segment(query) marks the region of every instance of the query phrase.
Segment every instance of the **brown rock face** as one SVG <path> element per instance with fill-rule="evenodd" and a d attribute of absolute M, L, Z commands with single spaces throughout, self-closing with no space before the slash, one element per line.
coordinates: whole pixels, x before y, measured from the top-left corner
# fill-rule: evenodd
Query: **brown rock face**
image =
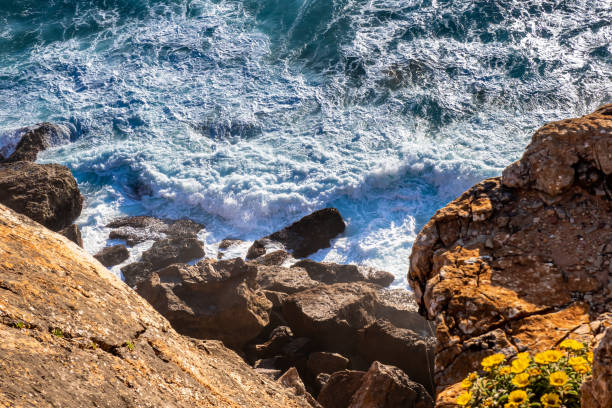
<path fill-rule="evenodd" d="M 290 294 L 317 286 L 320 283 L 311 279 L 303 268 L 286 268 L 278 266 L 269 266 L 257 265 L 257 280 L 259 284 L 263 289 Z"/>
<path fill-rule="evenodd" d="M 129 258 L 129 253 L 127 249 L 124 245 L 120 244 L 104 248 L 94 256 L 97 260 L 105 266 L 110 267 L 119 264 Z"/>
<path fill-rule="evenodd" d="M 76 181 L 69 169 L 64 166 L 53 164 L 41 165 L 29 162 L 18 162 L 0 165 L 0 203 L 18 212 L 27 216 L 52 230 L 57 231 L 70 225 L 79 216 L 82 209 L 83 198 L 80 193 Z"/>
<path fill-rule="evenodd" d="M 258 286 L 255 280 L 257 268 L 247 264 L 239 258 L 235 259 L 218 261 L 206 259 L 193 266 L 182 264 L 174 264 L 155 272 L 137 286 L 138 293 L 150 302 L 154 308 L 167 318 L 176 330 L 183 334 L 202 339 L 219 339 L 232 348 L 241 348 L 249 341 L 256 337 L 269 322 L 269 312 L 272 306 Z"/>
<path fill-rule="evenodd" d="M 65 128 L 46 122 L 40 124 L 19 130 L 19 132 L 24 132 L 14 151 L 4 162 L 11 163 L 22 161 L 32 162 L 36 161 L 38 153 L 50 147 L 51 145 L 69 141 L 70 137 Z"/>
<path fill-rule="evenodd" d="M 471 371 L 478 369 L 481 357 L 500 351 L 509 356 L 523 350 L 537 352 L 554 346 L 566 337 L 591 342 L 603 326 L 599 322 L 609 320 L 603 313 L 610 310 L 612 298 L 612 128 L 612 105 L 608 105 L 587 116 L 548 124 L 535 133 L 521 160 L 509 166 L 501 177 L 483 181 L 437 212 L 418 235 L 411 254 L 409 280 L 424 314 L 437 323 L 438 346 L 435 363 L 435 377 L 439 392 L 458 382 Z M 438 398 L 439 405 L 448 400 L 443 392 Z"/>
<path fill-rule="evenodd" d="M 60 231 L 57 232 L 62 235 L 77 244 L 78 246 L 83 247 L 83 242 L 81 232 L 79 228 L 76 224 L 71 224 L 71 225 L 60 230 Z"/>
<path fill-rule="evenodd" d="M 317 399 L 320 404 L 325 408 L 345 408 L 349 406 L 352 397 L 361 384 L 365 372 L 361 371 L 344 370 L 333 373 L 323 387 Z"/>
<path fill-rule="evenodd" d="M 305 399 L 257 373 L 245 364 L 240 357 L 217 341 L 201 341 L 178 335 L 166 320 L 145 301 L 85 252 L 65 238 L 0 205 L 0 354 L 0 405 L 13 407 L 48 406 L 75 407 L 278 407 L 310 407 Z"/>
<path fill-rule="evenodd" d="M 266 254 L 265 241 L 272 241 L 280 243 L 296 258 L 302 258 L 311 255 L 320 249 L 327 248 L 331 245 L 330 240 L 334 238 L 345 230 L 345 224 L 338 210 L 334 208 L 325 208 L 302 218 L 289 226 L 266 237 L 261 240 L 257 240 L 249 249 L 246 259 L 253 259 Z"/>
<path fill-rule="evenodd" d="M 361 267 L 349 264 L 348 265 L 323 262 L 316 262 L 309 259 L 305 259 L 296 263 L 291 267 L 299 267 L 305 269 L 310 277 L 314 280 L 329 284 L 350 282 L 365 281 L 383 286 L 388 286 L 394 281 L 394 275 L 388 272 L 374 270 L 370 268 Z"/>
<path fill-rule="evenodd" d="M 612 325 L 605 330 L 599 343 L 594 352 L 593 370 L 592 375 L 589 380 L 584 383 L 581 389 L 582 396 L 581 405 L 582 408 L 599 408 L 612 407 Z"/>
<path fill-rule="evenodd" d="M 398 407 L 413 408 L 434 408 L 433 400 L 425 390 L 423 386 L 412 381 L 408 377 L 404 372 L 396 367 L 382 364 L 378 362 L 374 362 L 363 377 L 359 387 L 352 397 L 348 408 L 394 408 Z"/>

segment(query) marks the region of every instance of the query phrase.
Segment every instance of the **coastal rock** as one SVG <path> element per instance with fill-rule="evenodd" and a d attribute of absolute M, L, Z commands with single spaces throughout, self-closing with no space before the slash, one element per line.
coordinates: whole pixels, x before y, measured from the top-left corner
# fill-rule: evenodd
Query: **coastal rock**
<path fill-rule="evenodd" d="M 18 140 L 12 152 L 0 150 L 0 162 L 2 162 L 2 157 L 5 157 L 4 163 L 12 163 L 22 161 L 35 162 L 39 152 L 45 150 L 51 146 L 69 142 L 70 136 L 68 129 L 63 126 L 47 122 L 20 129 L 15 132 L 14 140 Z"/>
<path fill-rule="evenodd" d="M 358 330 L 365 327 L 376 320 L 375 313 L 377 298 L 377 287 L 373 285 L 359 282 L 354 284 L 342 283 L 330 285 L 321 285 L 294 294 L 288 297 L 283 304 L 282 311 L 283 316 L 296 335 L 315 339 L 323 349 L 341 353 L 350 353 L 357 343 L 358 335 Z"/>
<path fill-rule="evenodd" d="M 303 382 L 302 381 L 296 368 L 292 367 L 279 378 L 277 382 L 289 388 L 293 389 L 297 396 L 303 396 L 309 402 L 312 407 L 317 408 L 321 407 L 317 401 L 309 394 Z"/>
<path fill-rule="evenodd" d="M 359 388 L 353 395 L 347 408 L 395 408 L 399 407 L 408 408 L 433 408 L 434 404 L 432 399 L 423 386 L 412 381 L 408 377 L 403 371 L 396 367 L 382 364 L 378 362 L 374 362 L 362 378 Z"/>
<path fill-rule="evenodd" d="M 433 339 L 421 336 L 411 330 L 396 327 L 386 320 L 379 319 L 365 328 L 361 331 L 358 345 L 360 355 L 368 361 L 379 361 L 385 364 L 391 364 L 403 370 L 411 380 L 423 385 L 432 396 L 435 392 L 435 386 L 433 380 L 434 364 L 434 351 L 435 343 Z"/>
<path fill-rule="evenodd" d="M 278 326 L 271 333 L 268 340 L 264 343 L 253 346 L 252 351 L 256 359 L 261 359 L 268 358 L 282 354 L 283 349 L 293 341 L 294 339 L 293 333 L 289 327 L 285 326 Z"/>
<path fill-rule="evenodd" d="M 140 283 L 148 279 L 151 275 L 153 271 L 153 267 L 150 263 L 142 262 L 135 262 L 122 267 L 121 270 L 126 284 L 131 287 L 134 288 Z"/>
<path fill-rule="evenodd" d="M 357 266 L 323 262 L 318 262 L 308 259 L 304 259 L 291 266 L 298 267 L 306 270 L 311 279 L 329 284 L 336 283 L 364 281 L 377 284 L 381 286 L 388 286 L 393 282 L 394 278 L 392 273 Z"/>
<path fill-rule="evenodd" d="M 346 369 L 349 363 L 349 359 L 337 353 L 323 352 L 313 352 L 308 357 L 307 366 L 311 374 L 315 377 L 322 373 L 332 374 L 338 371 L 341 371 Z"/>
<path fill-rule="evenodd" d="M 129 253 L 127 249 L 124 245 L 120 244 L 104 248 L 95 255 L 93 256 L 103 265 L 107 267 L 111 267 L 119 264 L 129 258 Z"/>
<path fill-rule="evenodd" d="M 279 384 L 259 375 L 236 354 L 217 341 L 197 340 L 177 334 L 170 324 L 143 299 L 84 251 L 63 237 L 0 204 L 0 358 L 0 406 L 120 407 L 245 407 L 306 408 L 310 406 L 307 401 Z"/>
<path fill-rule="evenodd" d="M 189 219 L 171 220 L 164 220 L 149 216 L 129 216 L 116 219 L 107 225 L 108 228 L 112 229 L 109 235 L 109 239 L 114 239 L 125 240 L 128 246 L 133 246 L 148 240 L 158 241 L 162 239 L 195 238 L 204 226 Z"/>
<path fill-rule="evenodd" d="M 160 269 L 172 264 L 185 262 L 204 257 L 205 254 L 204 247 L 201 241 L 194 237 L 176 237 L 172 238 L 161 239 L 155 242 L 152 247 L 142 254 L 141 261 L 151 264 L 153 270 Z"/>
<path fill-rule="evenodd" d="M 325 408 L 347 408 L 349 405 L 354 394 L 360 386 L 365 373 L 364 371 L 344 370 L 333 373 L 326 382 L 318 396 L 317 401 Z"/>
<path fill-rule="evenodd" d="M 206 259 L 193 266 L 175 264 L 154 272 L 137 286 L 138 293 L 151 303 L 155 309 L 167 318 L 178 332 L 196 338 L 221 340 L 230 347 L 240 349 L 248 342 L 257 336 L 269 322 L 269 312 L 272 306 L 256 283 L 257 268 L 247 264 L 239 258 L 218 261 Z"/>
<path fill-rule="evenodd" d="M 257 280 L 259 284 L 263 289 L 290 294 L 308 289 L 319 285 L 319 282 L 312 280 L 304 269 L 300 268 L 286 268 L 278 266 L 265 266 L 257 265 Z"/>
<path fill-rule="evenodd" d="M 253 259 L 266 254 L 266 240 L 281 243 L 290 254 L 297 258 L 302 258 L 310 255 L 323 248 L 327 248 L 331 245 L 330 240 L 334 238 L 345 230 L 345 223 L 337 209 L 333 208 L 327 208 L 317 211 L 303 218 L 287 227 L 268 236 L 261 240 L 256 240 L 249 250 L 247 255 L 247 259 Z"/>
<path fill-rule="evenodd" d="M 593 355 L 593 369 L 592 376 L 585 382 L 581 388 L 581 408 L 599 408 L 612 407 L 612 319 L 607 322 L 611 325 L 606 329 L 602 335 L 598 345 L 595 347 Z"/>
<path fill-rule="evenodd" d="M 438 406 L 454 406 L 447 394 L 455 391 L 454 385 L 479 366 L 480 358 L 500 351 L 510 357 L 520 351 L 528 350 L 533 353 L 552 347 L 568 336 L 590 344 L 597 335 L 607 318 L 602 317 L 612 302 L 612 261 L 609 246 L 612 241 L 612 166 L 612 105 L 608 105 L 587 116 L 547 124 L 535 133 L 521 160 L 508 166 L 501 178 L 488 179 L 476 185 L 436 213 L 417 236 L 411 253 L 409 280 L 423 313 L 436 322 L 438 344 L 435 361 L 435 378 L 438 389 Z"/>
<path fill-rule="evenodd" d="M 79 228 L 76 224 L 71 224 L 71 225 L 60 230 L 60 231 L 57 232 L 62 235 L 77 244 L 78 246 L 83 247 L 83 242 L 81 232 Z"/>
<path fill-rule="evenodd" d="M 67 167 L 55 164 L 49 164 L 41 165 L 29 162 L 17 162 L 0 165 L 0 203 L 18 212 L 27 216 L 52 230 L 57 231 L 69 226 L 81 213 L 83 200 L 74 177 Z"/>
<path fill-rule="evenodd" d="M 287 260 L 292 256 L 289 253 L 283 250 L 277 250 L 261 256 L 254 260 L 257 264 L 269 266 L 279 266 L 283 264 Z"/>

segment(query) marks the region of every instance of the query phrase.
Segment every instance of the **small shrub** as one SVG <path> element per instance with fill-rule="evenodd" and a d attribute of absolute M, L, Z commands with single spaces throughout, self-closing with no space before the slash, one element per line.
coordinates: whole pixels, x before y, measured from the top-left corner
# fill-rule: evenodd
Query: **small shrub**
<path fill-rule="evenodd" d="M 592 353 L 583 343 L 567 339 L 560 344 L 560 350 L 547 350 L 532 357 L 527 353 L 520 353 L 507 365 L 505 355 L 499 353 L 486 357 L 482 360 L 483 374 L 472 373 L 462 381 L 461 385 L 466 390 L 457 398 L 456 403 L 462 407 L 511 408 L 580 408 L 580 399 L 579 390 L 584 378 L 592 371 Z"/>
<path fill-rule="evenodd" d="M 133 351 L 134 349 L 134 344 L 132 342 L 128 341 L 125 344 L 125 346 L 129 349 L 127 350 Z"/>
<path fill-rule="evenodd" d="M 18 329 L 22 329 L 26 326 L 25 325 L 23 322 L 19 321 L 14 323 L 14 327 Z"/>
<path fill-rule="evenodd" d="M 64 336 L 64 335 L 63 331 L 59 328 L 54 328 L 51 333 L 54 335 L 54 336 L 63 338 Z"/>

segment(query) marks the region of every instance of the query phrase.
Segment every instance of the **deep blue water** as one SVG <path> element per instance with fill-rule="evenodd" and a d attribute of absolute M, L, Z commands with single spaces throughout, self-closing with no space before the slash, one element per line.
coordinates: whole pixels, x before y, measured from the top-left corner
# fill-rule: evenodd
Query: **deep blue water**
<path fill-rule="evenodd" d="M 584 114 L 612 99 L 612 3 L 608 0 L 377 0 L 0 0 L 0 144 L 16 128 L 42 121 L 66 124 L 72 143 L 55 147 L 41 157 L 41 162 L 59 162 L 71 167 L 87 200 L 81 219 L 87 249 L 94 253 L 106 243 L 105 222 L 121 214 L 148 214 L 178 218 L 187 216 L 207 224 L 206 241 L 210 252 L 218 241 L 229 236 L 255 240 L 312 211 L 325 206 L 337 206 L 349 223 L 346 234 L 313 258 L 333 261 L 364 263 L 395 272 L 398 286 L 404 283 L 410 249 L 416 233 L 436 209 L 482 178 L 499 174 L 506 165 L 519 157 L 534 130 L 548 121 Z"/>

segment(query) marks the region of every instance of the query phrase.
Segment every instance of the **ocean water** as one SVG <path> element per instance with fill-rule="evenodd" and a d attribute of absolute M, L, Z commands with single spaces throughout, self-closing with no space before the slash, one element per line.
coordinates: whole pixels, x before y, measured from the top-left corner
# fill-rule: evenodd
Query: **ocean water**
<path fill-rule="evenodd" d="M 65 125 L 71 142 L 57 145 L 40 156 L 40 162 L 58 162 L 69 166 L 87 200 L 80 220 L 86 248 L 94 253 L 106 244 L 106 223 L 118 215 L 143 214 L 174 218 L 189 217 L 206 224 L 205 240 L 210 254 L 222 238 L 258 239 L 321 207 L 336 206 L 349 224 L 345 234 L 313 259 L 369 265 L 394 272 L 397 286 L 404 286 L 411 245 L 417 233 L 435 210 L 481 179 L 499 174 L 506 165 L 519 158 L 533 131 L 548 121 L 581 115 L 612 99 L 612 2 L 608 0 L 42 0 L 0 0 L 0 139 L 9 144 L 16 128 L 46 120 Z"/>

